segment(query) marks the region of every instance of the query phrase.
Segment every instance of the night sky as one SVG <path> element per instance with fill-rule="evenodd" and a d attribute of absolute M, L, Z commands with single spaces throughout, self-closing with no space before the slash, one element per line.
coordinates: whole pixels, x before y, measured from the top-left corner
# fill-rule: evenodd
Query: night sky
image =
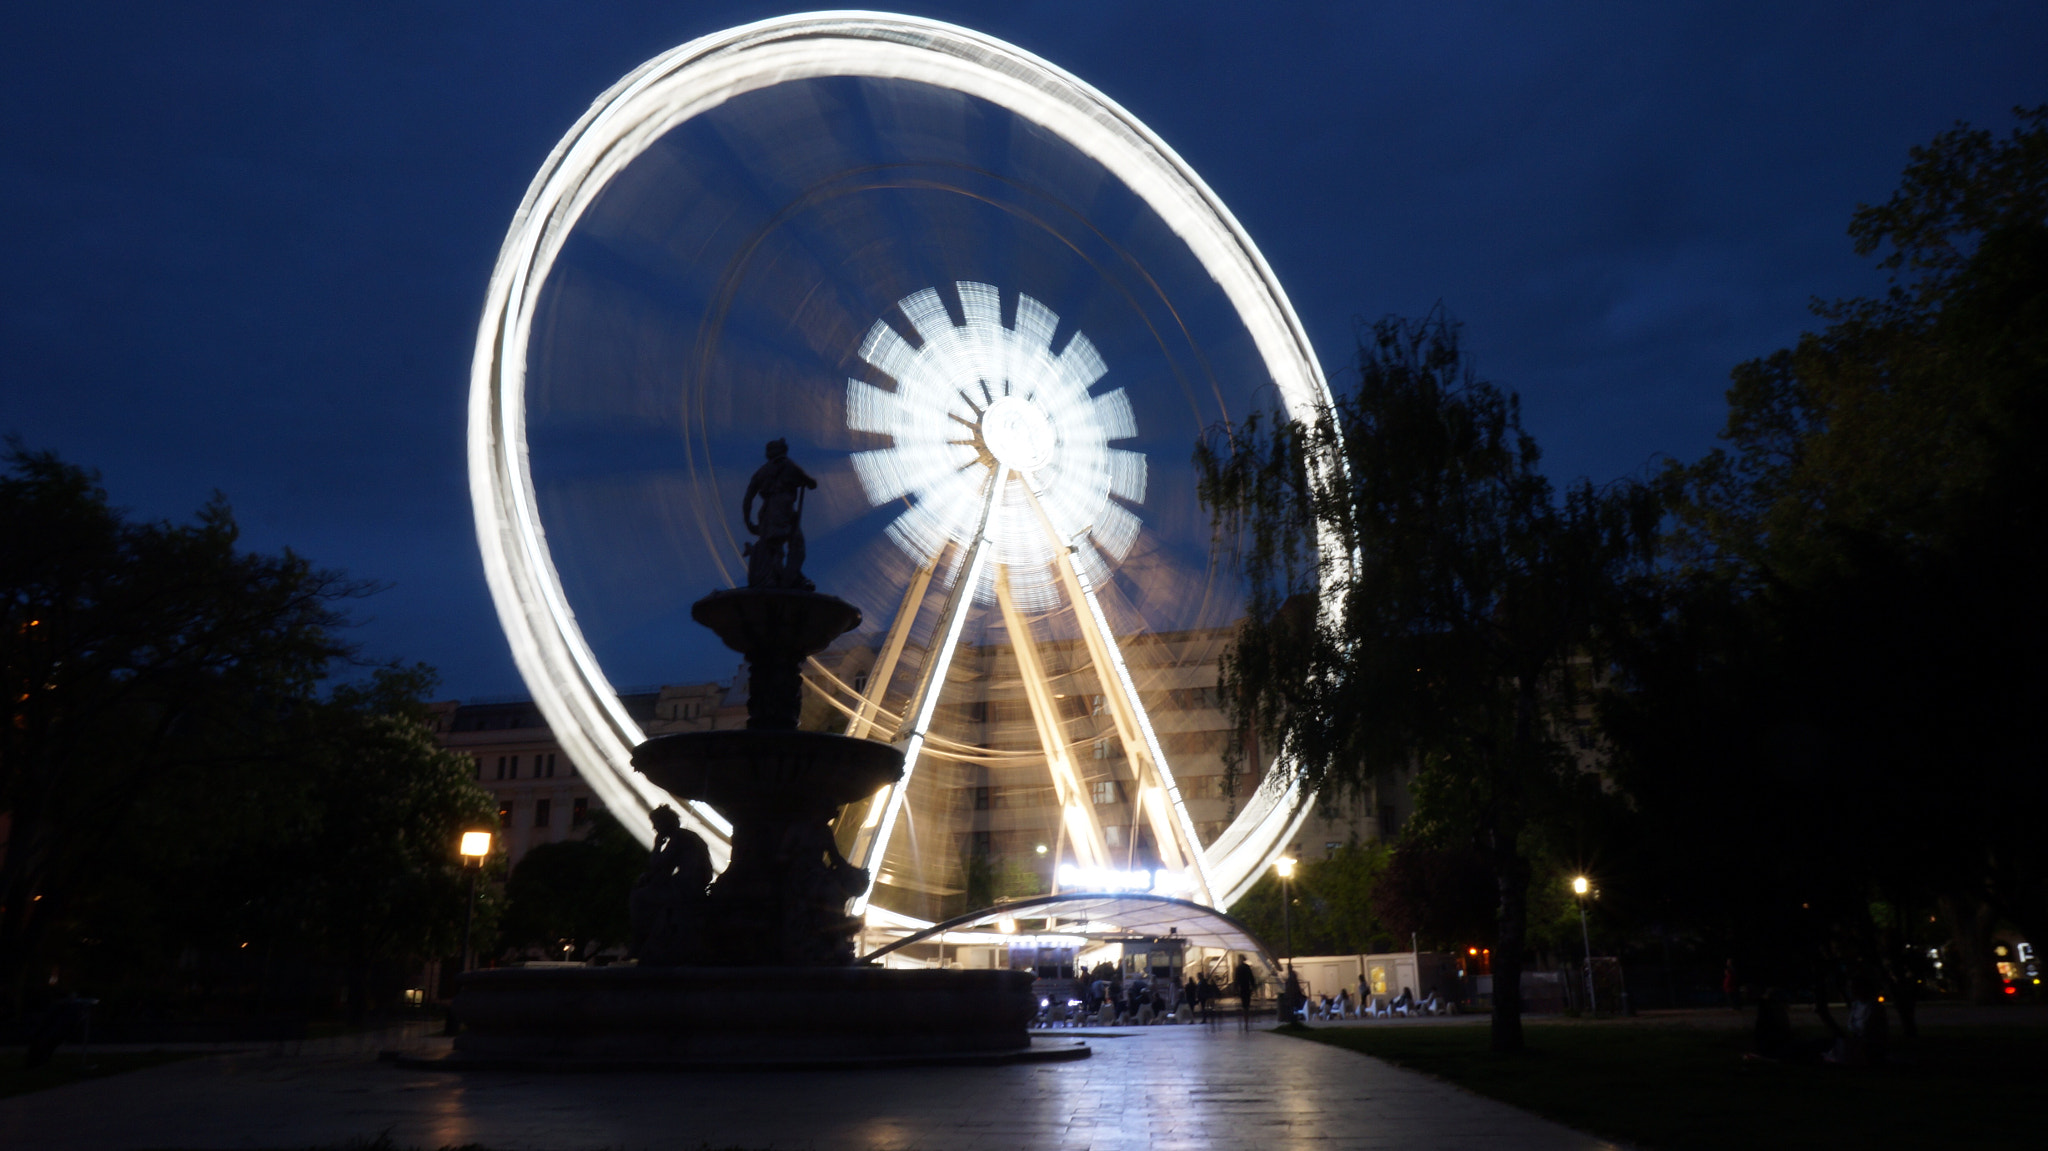
<path fill-rule="evenodd" d="M 7 226 L 0 308 L 0 431 L 101 470 L 114 501 L 145 517 L 185 518 L 217 488 L 231 500 L 252 548 L 294 550 L 390 587 L 359 608 L 364 656 L 429 661 L 452 697 L 520 691 L 477 561 L 464 462 L 464 399 L 484 284 L 513 210 L 549 148 L 598 94 L 641 61 L 698 35 L 793 8 L 754 4 L 96 4 L 18 6 L 0 38 L 0 214 Z M 2011 106 L 2048 101 L 2048 6 L 2033 3 L 1226 5 L 1092 2 L 905 6 L 1002 37 L 1081 76 L 1146 121 L 1218 190 L 1281 276 L 1334 381 L 1342 384 L 1359 320 L 1446 306 L 1463 324 L 1481 374 L 1518 392 L 1555 477 L 1607 479 L 1711 447 L 1731 366 L 1795 340 L 1812 298 L 1874 292 L 1883 282 L 1844 235 L 1854 207 L 1888 197 L 1911 148 L 1960 119 L 2006 131 Z M 673 669 L 673 681 L 730 673 L 723 659 Z"/>

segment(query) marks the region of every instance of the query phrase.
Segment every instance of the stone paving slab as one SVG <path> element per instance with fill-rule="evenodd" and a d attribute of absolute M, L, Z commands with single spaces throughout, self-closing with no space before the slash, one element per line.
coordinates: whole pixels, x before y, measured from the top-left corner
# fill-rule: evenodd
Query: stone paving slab
<path fill-rule="evenodd" d="M 982 1149 L 1369 1148 L 1484 1148 L 1505 1151 L 1589 1151 L 1614 1145 L 1353 1052 L 1271 1034 L 1194 1026 L 1090 1037 L 1093 1058 L 1068 1064 L 763 1073 L 625 1073 L 610 1075 L 418 1071 L 375 1061 L 376 1040 L 218 1055 L 0 1101 L 0 1148 L 237 1149 L 331 1146 L 388 1132 L 397 1145 L 429 1148 L 475 1142 L 497 1151 L 728 1147 L 837 1151 L 978 1151 Z"/>

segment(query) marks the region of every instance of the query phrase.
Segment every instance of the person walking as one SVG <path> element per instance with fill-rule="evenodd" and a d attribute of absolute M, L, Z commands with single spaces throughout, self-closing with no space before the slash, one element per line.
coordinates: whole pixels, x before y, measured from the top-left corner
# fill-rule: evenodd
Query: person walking
<path fill-rule="evenodd" d="M 1297 973 L 1290 964 L 1286 971 L 1285 979 L 1279 1005 L 1278 1016 L 1280 1022 L 1290 1024 L 1307 1022 L 1305 1008 L 1307 999 Z"/>
<path fill-rule="evenodd" d="M 1232 982 L 1234 990 L 1240 1001 L 1241 1030 L 1250 1031 L 1251 1004 L 1256 988 L 1256 981 L 1250 965 L 1244 957 L 1240 956 L 1233 972 Z"/>

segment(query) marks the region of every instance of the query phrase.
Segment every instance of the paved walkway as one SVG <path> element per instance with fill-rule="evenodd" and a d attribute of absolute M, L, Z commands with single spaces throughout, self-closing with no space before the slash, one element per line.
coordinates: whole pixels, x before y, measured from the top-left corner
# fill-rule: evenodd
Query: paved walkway
<path fill-rule="evenodd" d="M 832 1151 L 993 1149 L 1360 1148 L 1588 1149 L 1613 1146 L 1500 1104 L 1342 1049 L 1271 1034 L 1194 1026 L 1090 1034 L 1094 1058 L 1070 1063 L 835 1072 L 567 1075 L 409 1071 L 374 1061 L 376 1038 L 266 1048 L 208 1057 L 0 1101 L 0 1148 L 163 1149 L 308 1148 L 371 1139 L 388 1130 L 399 1147 L 479 1143 L 495 1151 L 731 1147 Z"/>

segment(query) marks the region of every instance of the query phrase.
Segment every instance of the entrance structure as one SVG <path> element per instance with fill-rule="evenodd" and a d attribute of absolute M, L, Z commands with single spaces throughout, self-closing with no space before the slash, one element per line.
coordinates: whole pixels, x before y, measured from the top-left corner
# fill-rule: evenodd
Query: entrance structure
<path fill-rule="evenodd" d="M 1085 957 L 1089 948 L 1129 939 L 1168 939 L 1197 953 L 1186 964 L 1192 971 L 1201 960 L 1219 986 L 1226 984 L 1234 957 L 1249 957 L 1265 982 L 1277 983 L 1281 977 L 1281 966 L 1255 934 L 1227 914 L 1191 901 L 1146 894 L 1071 892 L 1018 900 L 973 912 L 918 930 L 893 932 L 894 938 L 871 951 L 866 958 L 883 964 L 921 945 L 938 945 L 937 965 L 947 964 L 944 948 L 979 948 L 1012 953 L 1011 970 L 1030 970 L 1031 964 L 1015 957 L 1019 947 L 1029 950 L 1060 944 L 1062 952 Z M 1075 971 L 1063 973 L 1067 978 L 1085 978 L 1086 959 Z M 1041 978 L 1053 975 L 1040 969 Z"/>
<path fill-rule="evenodd" d="M 852 341 L 861 379 L 817 380 L 816 401 L 844 435 L 869 437 L 849 459 L 867 501 L 905 507 L 887 529 L 908 564 L 896 607 L 856 674 L 844 650 L 824 653 L 804 673 L 813 699 L 843 713 L 847 734 L 899 746 L 907 778 L 849 806 L 838 822 L 843 849 L 879 883 L 974 893 L 973 883 L 918 881 L 909 851 L 957 651 L 968 628 L 1001 629 L 1037 746 L 1028 758 L 1058 814 L 1044 848 L 1054 888 L 1099 887 L 1104 877 L 1226 909 L 1256 880 L 1306 814 L 1296 792 L 1279 786 L 1247 791 L 1228 827 L 1204 832 L 1189 819 L 1170 736 L 1155 719 L 1169 690 L 1132 674 L 1131 635 L 1106 597 L 1122 563 L 1145 550 L 1145 503 L 1156 496 L 1145 456 L 1124 442 L 1143 433 L 1132 396 L 1098 348 L 1104 333 L 1076 332 L 1046 288 L 963 277 L 927 280 L 862 318 L 867 334 Z M 566 288 L 551 281 L 585 220 L 672 136 L 738 102 L 847 80 L 1000 109 L 1014 120 L 1013 148 L 1028 136 L 1123 190 L 1239 328 L 1248 357 L 1286 410 L 1305 415 L 1331 400 L 1314 352 L 1273 271 L 1218 197 L 1173 150 L 1123 108 L 1064 70 L 996 39 L 940 22 L 864 12 L 780 17 L 703 37 L 648 62 L 605 93 L 559 143 L 527 191 L 493 272 L 472 370 L 469 457 L 474 508 L 488 582 L 520 670 L 552 730 L 604 802 L 630 828 L 673 798 L 631 768 L 645 734 L 623 707 L 584 632 L 549 539 L 527 431 L 538 320 Z M 841 172 L 795 187 L 734 259 L 741 268 L 782 220 L 841 194 Z M 874 926 L 912 930 L 944 917 L 915 902 L 895 906 L 873 882 L 852 907 Z M 727 863 L 733 827 L 707 803 L 678 804 L 684 827 L 704 837 L 717 868 Z M 729 282 L 702 315 L 694 370 L 708 372 L 732 301 Z M 1083 750 L 1065 725 L 1075 702 L 1104 728 Z M 1156 312 L 1184 325 L 1182 301 L 1162 292 Z M 926 843 L 917 855 L 957 863 L 956 845 Z M 920 187 L 926 175 L 911 171 L 889 186 Z M 1125 765 L 1115 774 L 1089 771 L 1097 758 Z M 1106 825 L 1099 812 L 1119 805 L 1129 818 Z M 1148 268 L 1126 278 L 1154 282 Z"/>

